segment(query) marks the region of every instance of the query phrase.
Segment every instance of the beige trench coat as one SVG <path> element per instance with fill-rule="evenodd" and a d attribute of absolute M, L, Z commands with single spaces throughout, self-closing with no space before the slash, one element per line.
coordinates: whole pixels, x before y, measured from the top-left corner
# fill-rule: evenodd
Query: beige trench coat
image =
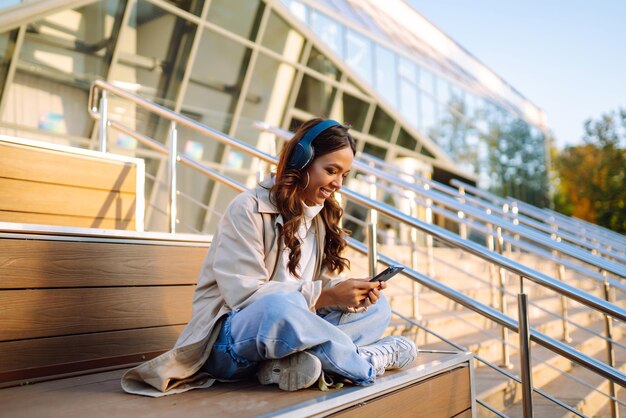
<path fill-rule="evenodd" d="M 312 312 L 323 287 L 333 286 L 343 279 L 329 274 L 321 268 L 323 257 L 325 229 L 319 215 L 314 218 L 318 250 L 314 280 L 309 282 L 278 282 L 273 280 L 279 258 L 279 247 L 277 237 L 277 210 L 268 197 L 270 184 L 266 183 L 239 195 L 232 201 L 219 224 L 201 271 L 194 295 L 191 320 L 180 335 L 173 349 L 126 372 L 122 378 L 122 387 L 126 392 L 155 397 L 211 386 L 216 381 L 200 369 L 207 359 L 220 330 L 222 321 L 228 312 L 245 307 L 264 295 L 278 291 L 297 291 L 302 292 Z"/>

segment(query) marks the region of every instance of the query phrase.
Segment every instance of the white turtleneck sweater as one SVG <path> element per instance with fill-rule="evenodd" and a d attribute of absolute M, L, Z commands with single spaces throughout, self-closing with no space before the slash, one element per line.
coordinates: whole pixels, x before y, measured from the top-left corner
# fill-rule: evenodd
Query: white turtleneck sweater
<path fill-rule="evenodd" d="M 281 261 L 278 266 L 278 270 L 275 276 L 274 280 L 283 282 L 294 281 L 312 281 L 315 265 L 315 256 L 317 249 L 317 243 L 315 235 L 315 229 L 312 223 L 314 218 L 323 209 L 323 204 L 312 206 L 307 206 L 303 201 L 304 209 L 304 216 L 298 231 L 298 236 L 301 241 L 301 258 L 297 270 L 301 278 L 298 279 L 290 273 L 287 267 L 290 252 L 288 248 L 283 248 L 281 255 Z M 276 222 L 282 224 L 283 222 L 282 216 L 278 215 Z"/>

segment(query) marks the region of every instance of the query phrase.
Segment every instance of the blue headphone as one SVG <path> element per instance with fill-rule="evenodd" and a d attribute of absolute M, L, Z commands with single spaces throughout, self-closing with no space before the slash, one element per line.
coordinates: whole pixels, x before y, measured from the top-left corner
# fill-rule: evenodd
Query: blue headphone
<path fill-rule="evenodd" d="M 328 119 L 330 120 L 325 120 L 318 123 L 309 129 L 294 148 L 287 165 L 288 168 L 300 170 L 304 169 L 314 158 L 314 151 L 312 145 L 313 140 L 322 133 L 322 132 L 331 127 L 341 125 L 338 121 Z"/>

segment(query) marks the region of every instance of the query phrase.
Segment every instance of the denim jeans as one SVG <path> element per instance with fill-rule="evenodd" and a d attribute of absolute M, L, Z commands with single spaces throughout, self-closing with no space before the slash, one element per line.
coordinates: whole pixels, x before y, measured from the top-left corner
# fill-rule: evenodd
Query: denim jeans
<path fill-rule="evenodd" d="M 282 358 L 299 351 L 306 350 L 320 359 L 324 371 L 343 376 L 356 384 L 367 384 L 374 381 L 375 371 L 369 361 L 358 355 L 357 345 L 365 345 L 373 343 L 381 337 L 389 322 L 391 310 L 382 293 L 379 300 L 362 313 L 346 313 L 342 311 L 332 311 L 325 315 L 318 315 L 309 311 L 305 298 L 298 292 L 277 292 L 263 297 L 241 310 L 230 313 L 222 323 L 219 336 L 203 369 L 219 380 L 225 381 L 242 379 L 254 375 L 260 361 Z"/>

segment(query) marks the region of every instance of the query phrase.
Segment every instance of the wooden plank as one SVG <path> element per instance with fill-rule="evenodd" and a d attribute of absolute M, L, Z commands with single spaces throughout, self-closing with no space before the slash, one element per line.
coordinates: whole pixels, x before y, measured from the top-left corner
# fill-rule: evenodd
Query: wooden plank
<path fill-rule="evenodd" d="M 87 187 L 105 190 L 135 193 L 136 187 L 136 168 L 134 164 L 101 159 L 22 145 L 0 142 L 0 177 L 36 181 L 43 181 L 56 184 Z"/>
<path fill-rule="evenodd" d="M 61 365 L 67 366 L 71 363 L 77 363 L 133 355 L 138 355 L 138 360 L 142 360 L 141 355 L 154 352 L 161 352 L 173 347 L 176 340 L 183 329 L 182 325 L 158 327 L 107 332 L 83 334 L 58 337 L 31 339 L 6 342 L 0 342 L 0 375 L 5 372 L 40 368 Z"/>
<path fill-rule="evenodd" d="M 150 398 L 122 393 L 119 380 L 124 371 L 120 370 L 74 378 L 54 381 L 0 390 L 0 403 L 5 411 L 10 412 L 12 418 L 48 415 L 72 418 L 88 416 L 92 418 L 116 416 L 149 417 L 154 418 L 177 416 L 189 418 L 201 417 L 205 418 L 230 416 L 245 417 L 254 417 L 291 407 L 302 402 L 319 402 L 330 395 L 341 395 L 341 391 L 322 392 L 316 389 L 310 389 L 293 392 L 283 392 L 275 385 L 263 386 L 256 384 L 254 379 L 233 383 L 217 383 L 210 388 L 190 391 L 182 394 L 157 398 Z M 430 402 L 430 398 L 409 398 L 401 407 L 409 408 L 420 416 L 418 412 L 427 407 Z M 455 388 L 436 384 L 435 388 L 448 392 Z M 359 415 L 359 418 L 371 416 L 392 416 L 389 414 L 381 415 Z M 426 365 L 431 362 L 418 359 L 417 363 Z M 385 374 L 393 375 L 393 370 Z M 445 356 L 439 355 L 439 359 Z"/>
<path fill-rule="evenodd" d="M 129 221 L 134 218 L 136 202 L 134 193 L 117 192 L 27 181 L 5 178 L 0 178 L 0 210 L 33 213 L 43 213 L 60 215 L 83 216 L 99 218 L 119 219 Z"/>
<path fill-rule="evenodd" d="M 0 211 L 0 221 L 7 222 L 25 223 L 45 225 L 67 226 L 111 229 L 128 230 L 136 230 L 135 217 L 130 220 L 99 218 L 76 216 L 70 216 L 45 214 L 18 212 Z"/>
<path fill-rule="evenodd" d="M 77 242 L 42 240 L 0 239 L 0 269 L 2 273 L 0 280 L 0 289 L 112 286 L 163 285 L 195 285 L 203 260 L 208 249 L 204 247 L 157 245 L 148 245 L 125 243 Z"/>
<path fill-rule="evenodd" d="M 368 401 L 332 415 L 330 417 L 353 418 L 361 418 L 365 416 L 403 418 L 417 417 L 434 418 L 449 418 L 459 414 L 471 407 L 470 376 L 469 367 L 462 367 L 433 377 L 405 388 Z"/>
<path fill-rule="evenodd" d="M 191 308 L 194 286 L 165 286 L 159 287 L 92 288 L 31 290 L 0 290 L 0 341 L 8 341 L 22 339 L 140 328 L 157 326 L 186 324 L 191 316 Z"/>

